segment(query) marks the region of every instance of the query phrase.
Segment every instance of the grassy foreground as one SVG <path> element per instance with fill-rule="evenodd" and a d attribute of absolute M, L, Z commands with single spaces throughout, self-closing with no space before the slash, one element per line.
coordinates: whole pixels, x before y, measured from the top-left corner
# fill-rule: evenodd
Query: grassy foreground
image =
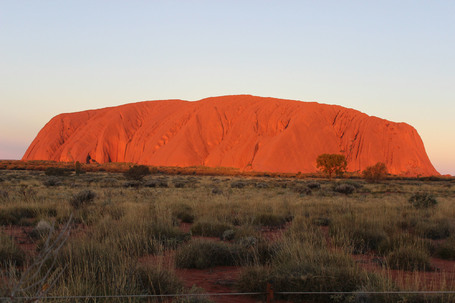
<path fill-rule="evenodd" d="M 18 279 L 38 255 L 51 226 L 61 227 L 73 216 L 71 235 L 62 248 L 45 263 L 36 276 L 25 282 L 29 285 L 38 280 L 42 284 L 17 295 L 31 295 L 50 285 L 48 296 L 79 295 L 169 294 L 205 291 L 196 287 L 187 290 L 177 272 L 181 268 L 203 269 L 218 266 L 240 266 L 242 270 L 232 291 L 265 291 L 267 282 L 272 282 L 275 291 L 348 291 L 455 290 L 455 273 L 440 265 L 455 267 L 455 182 L 448 180 L 442 181 L 394 180 L 372 185 L 361 180 L 315 180 L 305 179 L 151 175 L 140 181 L 127 181 L 122 174 L 101 172 L 55 177 L 36 171 L 0 170 L 0 264 L 2 275 L 0 282 L 0 296 L 10 295 L 10 283 Z M 413 295 L 351 295 L 306 296 L 307 302 L 453 302 L 455 297 L 448 295 L 417 296 Z M 408 202 L 415 193 L 425 193 L 435 198 L 436 204 L 422 205 Z M 145 257 L 165 255 L 172 259 L 171 263 L 162 261 L 144 262 Z M 211 302 L 208 297 L 196 296 L 189 302 Z M 303 297 L 286 295 L 285 300 L 301 302 Z M 85 302 L 126 302 L 112 298 L 104 301 L 91 299 Z M 47 272 L 61 273 L 50 286 L 52 275 L 45 276 Z M 127 302 L 148 302 L 137 297 Z M 173 302 L 187 302 L 180 298 Z"/>

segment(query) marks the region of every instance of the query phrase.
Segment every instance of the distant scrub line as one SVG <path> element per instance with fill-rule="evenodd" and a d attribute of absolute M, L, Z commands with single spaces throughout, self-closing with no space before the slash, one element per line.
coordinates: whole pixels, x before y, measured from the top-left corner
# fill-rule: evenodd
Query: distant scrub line
<path fill-rule="evenodd" d="M 92 163 L 82 164 L 78 162 L 61 162 L 42 160 L 30 160 L 26 161 L 18 160 L 0 160 L 0 169 L 13 170 L 32 170 L 45 171 L 49 169 L 58 171 L 58 174 L 65 174 L 73 172 L 101 172 L 124 173 L 129 169 L 137 164 L 116 162 L 106 163 Z M 208 167 L 204 166 L 188 167 L 172 167 L 148 166 L 152 174 L 185 175 L 216 176 L 229 176 L 287 178 L 326 178 L 325 174 L 321 172 L 315 173 L 287 173 L 265 172 L 243 171 L 236 168 L 226 167 Z M 384 177 L 382 167 L 376 168 L 374 165 L 372 169 L 368 168 L 363 172 L 345 172 L 341 177 L 347 179 L 357 179 L 364 178 L 370 181 L 376 182 L 386 178 L 390 180 L 409 180 L 432 181 L 446 181 L 455 180 L 455 177 L 442 176 L 410 177 L 394 175 L 388 175 Z"/>

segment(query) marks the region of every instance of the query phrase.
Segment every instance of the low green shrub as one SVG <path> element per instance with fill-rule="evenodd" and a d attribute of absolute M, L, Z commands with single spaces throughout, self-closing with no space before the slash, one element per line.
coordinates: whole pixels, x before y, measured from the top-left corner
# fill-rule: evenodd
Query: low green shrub
<path fill-rule="evenodd" d="M 403 246 L 389 253 L 386 258 L 387 263 L 391 269 L 397 269 L 409 271 L 428 271 L 432 270 L 432 266 L 431 266 L 428 252 L 423 249 L 417 247 L 409 246 Z"/>
<path fill-rule="evenodd" d="M 269 213 L 262 213 L 257 215 L 256 215 L 253 220 L 253 225 L 258 225 L 270 227 L 280 227 L 284 225 L 287 221 L 286 216 Z"/>
<path fill-rule="evenodd" d="M 83 207 L 92 203 L 96 195 L 93 191 L 89 190 L 83 190 L 73 195 L 69 202 L 71 206 L 75 209 L 78 209 Z"/>
<path fill-rule="evenodd" d="M 167 181 L 165 180 L 157 179 L 153 179 L 155 180 L 150 180 L 145 183 L 144 186 L 148 187 L 157 188 L 168 188 L 169 186 Z"/>
<path fill-rule="evenodd" d="M 215 188 L 212 188 L 211 193 L 215 195 L 221 195 L 223 194 L 223 190 L 217 187 L 213 187 Z"/>
<path fill-rule="evenodd" d="M 174 207 L 173 212 L 173 216 L 185 223 L 193 223 L 195 218 L 192 207 L 186 204 L 179 204 L 175 206 Z"/>
<path fill-rule="evenodd" d="M 137 188 L 141 186 L 143 184 L 139 181 L 135 180 L 131 180 L 127 181 L 123 183 L 123 187 L 128 188 Z"/>
<path fill-rule="evenodd" d="M 429 252 L 432 250 L 432 245 L 430 241 L 421 238 L 414 234 L 408 233 L 398 233 L 390 236 L 380 243 L 378 247 L 378 253 L 385 256 L 392 252 L 397 250 L 401 247 L 414 247 L 419 250 L 423 250 Z"/>
<path fill-rule="evenodd" d="M 356 220 L 350 217 L 346 217 L 343 219 L 331 222 L 329 230 L 331 236 L 335 239 L 337 244 L 351 246 L 355 253 L 364 253 L 368 251 L 377 250 L 381 242 L 385 241 L 387 239 L 387 235 L 382 227 L 368 221 Z"/>
<path fill-rule="evenodd" d="M 0 268 L 9 266 L 7 265 L 22 266 L 25 262 L 25 253 L 19 248 L 11 237 L 0 232 Z"/>
<path fill-rule="evenodd" d="M 266 288 L 267 283 L 271 281 L 272 273 L 270 267 L 257 265 L 255 266 L 250 266 L 243 269 L 241 274 L 237 282 L 237 289 L 241 292 L 264 292 Z"/>
<path fill-rule="evenodd" d="M 90 234 L 91 238 L 99 242 L 112 246 L 126 255 L 137 257 L 149 254 L 155 254 L 166 249 L 174 249 L 192 238 L 189 234 L 182 231 L 178 228 L 169 224 L 154 222 L 143 220 L 122 220 L 118 222 L 111 219 L 105 219 L 94 226 Z"/>
<path fill-rule="evenodd" d="M 317 226 L 329 226 L 331 222 L 330 218 L 324 217 L 316 217 L 318 218 L 314 218 L 311 220 L 312 224 L 316 225 Z"/>
<path fill-rule="evenodd" d="M 453 237 L 452 237 L 441 243 L 436 247 L 435 256 L 442 259 L 447 260 L 455 260 L 455 238 Z"/>
<path fill-rule="evenodd" d="M 33 206 L 14 206 L 9 208 L 0 209 L 0 225 L 22 225 L 21 222 L 25 223 L 26 221 L 23 219 L 33 219 L 37 217 L 39 213 L 38 208 Z"/>
<path fill-rule="evenodd" d="M 200 221 L 196 223 L 191 227 L 191 231 L 193 235 L 210 237 L 220 237 L 223 235 L 224 231 L 228 230 L 233 229 L 233 226 L 229 224 L 216 221 Z"/>
<path fill-rule="evenodd" d="M 347 195 L 351 194 L 356 191 L 356 187 L 350 184 L 343 183 L 343 184 L 336 185 L 334 188 L 334 191 L 340 193 Z"/>
<path fill-rule="evenodd" d="M 294 187 L 293 186 L 292 190 L 297 193 L 298 193 L 302 196 L 306 195 L 310 195 L 312 194 L 312 190 L 306 186 L 304 185 L 298 185 Z"/>
<path fill-rule="evenodd" d="M 232 187 L 230 188 L 243 188 L 247 185 L 244 181 L 238 180 L 237 181 L 233 181 L 230 186 Z"/>
<path fill-rule="evenodd" d="M 88 295 L 116 295 L 138 293 L 145 291 L 138 282 L 139 277 L 136 271 L 136 260 L 125 254 L 109 243 L 102 243 L 92 239 L 84 238 L 69 241 L 56 257 L 56 269 L 62 270 L 62 276 L 57 280 L 57 284 L 54 287 L 54 291 L 67 294 Z M 47 262 L 44 272 L 50 268 L 52 262 Z M 109 299 L 110 302 L 123 302 L 120 300 Z"/>
<path fill-rule="evenodd" d="M 438 203 L 438 202 L 435 197 L 431 194 L 424 192 L 421 192 L 413 194 L 408 201 L 413 207 L 418 208 L 426 208 L 435 207 Z"/>
<path fill-rule="evenodd" d="M 321 188 L 321 184 L 319 182 L 313 181 L 311 183 L 310 181 L 307 185 L 308 188 L 312 190 L 317 190 Z"/>
<path fill-rule="evenodd" d="M 267 183 L 263 182 L 259 182 L 255 184 L 255 187 L 261 189 L 269 188 L 269 185 Z"/>
<path fill-rule="evenodd" d="M 7 201 L 9 198 L 9 192 L 5 190 L 0 190 L 0 201 Z"/>
<path fill-rule="evenodd" d="M 425 238 L 434 240 L 445 239 L 451 235 L 453 228 L 447 219 L 443 220 L 426 220 L 418 222 L 416 226 L 416 230 L 418 234 Z"/>
<path fill-rule="evenodd" d="M 135 273 L 137 277 L 138 283 L 139 288 L 142 289 L 144 294 L 155 295 L 159 295 L 176 294 L 181 293 L 183 289 L 183 285 L 181 281 L 174 272 L 159 267 L 148 265 L 143 266 L 137 266 Z"/>
<path fill-rule="evenodd" d="M 175 256 L 176 267 L 181 268 L 195 268 L 200 269 L 218 266 L 229 266 L 236 265 L 236 261 L 238 257 L 238 253 L 228 245 L 223 242 L 216 242 L 204 240 L 193 240 L 184 245 L 179 247 L 176 251 Z"/>
<path fill-rule="evenodd" d="M 47 179 L 43 181 L 43 185 L 45 185 L 47 187 L 61 186 L 62 184 L 62 182 L 57 177 L 53 176 L 52 176 Z"/>
<path fill-rule="evenodd" d="M 279 253 L 278 258 L 274 258 L 271 264 L 267 266 L 257 266 L 249 267 L 243 270 L 239 278 L 237 287 L 240 291 L 247 292 L 253 291 L 258 292 L 263 292 L 266 288 L 266 282 L 272 282 L 274 290 L 278 292 L 309 291 L 355 291 L 365 284 L 368 278 L 366 274 L 358 268 L 349 256 L 339 253 L 329 252 L 328 250 L 308 249 L 303 251 L 297 247 L 293 247 L 298 250 L 292 252 L 285 249 Z M 312 296 L 309 300 L 320 302 L 332 302 L 330 295 L 321 295 L 319 296 Z M 284 298 L 293 302 L 302 300 L 301 296 L 296 297 L 286 296 Z"/>

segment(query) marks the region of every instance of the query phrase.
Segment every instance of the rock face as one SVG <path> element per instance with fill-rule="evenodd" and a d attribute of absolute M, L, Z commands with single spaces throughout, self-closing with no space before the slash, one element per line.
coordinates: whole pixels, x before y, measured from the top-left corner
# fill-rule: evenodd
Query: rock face
<path fill-rule="evenodd" d="M 58 115 L 44 126 L 25 153 L 23 160 L 42 160 L 95 162 L 129 162 L 141 164 L 163 166 L 186 166 L 233 167 L 245 170 L 277 172 L 316 172 L 316 156 L 325 153 L 342 153 L 348 158 L 348 171 L 359 171 L 380 161 L 385 163 L 392 174 L 407 175 L 438 175 L 427 155 L 420 137 L 414 128 L 404 123 L 396 123 L 367 115 L 355 110 L 333 105 L 258 97 L 247 95 L 208 98 L 195 102 L 175 100 L 139 102 L 115 107 Z"/>

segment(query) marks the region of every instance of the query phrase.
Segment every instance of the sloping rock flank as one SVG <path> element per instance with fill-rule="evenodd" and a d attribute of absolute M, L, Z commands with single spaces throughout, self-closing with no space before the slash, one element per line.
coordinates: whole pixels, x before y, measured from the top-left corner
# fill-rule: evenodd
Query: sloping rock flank
<path fill-rule="evenodd" d="M 342 153 L 348 158 L 348 171 L 360 171 L 380 161 L 386 163 L 390 173 L 402 175 L 438 175 L 427 156 L 421 138 L 413 127 L 404 123 L 396 123 L 367 115 L 355 110 L 333 105 L 258 97 L 247 95 L 208 98 L 195 102 L 172 100 L 139 102 L 120 106 L 59 115 L 50 120 L 39 133 L 25 153 L 23 160 L 42 160 L 95 162 L 125 162 L 161 166 L 190 166 L 233 167 L 245 170 L 301 173 L 316 172 L 316 157 L 323 153 Z"/>

